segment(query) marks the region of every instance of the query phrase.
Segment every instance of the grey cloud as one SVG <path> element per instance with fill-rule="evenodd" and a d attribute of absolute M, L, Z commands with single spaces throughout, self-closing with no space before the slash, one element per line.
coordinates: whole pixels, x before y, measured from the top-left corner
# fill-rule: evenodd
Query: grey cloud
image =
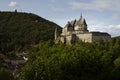
<path fill-rule="evenodd" d="M 111 0 L 92 0 L 88 3 L 89 2 L 86 2 L 82 3 L 84 2 L 79 2 L 75 1 L 69 2 L 69 4 L 71 8 L 71 9 L 75 10 L 79 9 L 92 10 L 106 10 L 119 11 L 120 4 L 119 6 L 120 1 L 118 0 L 113 0 L 115 1 Z"/>

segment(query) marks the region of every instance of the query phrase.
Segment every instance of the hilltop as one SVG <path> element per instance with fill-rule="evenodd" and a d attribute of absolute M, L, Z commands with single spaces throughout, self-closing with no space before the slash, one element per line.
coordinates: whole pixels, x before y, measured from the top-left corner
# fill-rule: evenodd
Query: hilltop
<path fill-rule="evenodd" d="M 0 12 L 0 51 L 1 53 L 5 53 L 9 52 L 13 50 L 18 50 L 19 52 L 19 50 L 28 48 L 29 46 L 33 44 L 37 44 L 41 41 L 53 40 L 54 38 L 54 31 L 57 26 L 60 31 L 61 31 L 61 27 L 58 25 L 54 23 L 39 16 L 32 13 L 21 13 L 16 11 L 14 12 Z"/>

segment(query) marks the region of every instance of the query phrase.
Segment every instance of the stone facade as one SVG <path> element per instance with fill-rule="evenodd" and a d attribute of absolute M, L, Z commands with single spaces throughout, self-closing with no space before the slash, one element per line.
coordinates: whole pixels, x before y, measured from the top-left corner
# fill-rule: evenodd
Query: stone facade
<path fill-rule="evenodd" d="M 77 20 L 69 21 L 62 30 L 62 32 L 63 33 L 59 34 L 56 27 L 55 34 L 55 41 L 56 43 L 61 42 L 65 44 L 72 44 L 72 43 L 80 41 L 80 40 L 84 42 L 90 42 L 88 43 L 95 42 L 102 40 L 105 42 L 106 42 L 110 41 L 111 37 L 112 36 L 105 32 L 89 32 L 87 28 L 86 20 L 82 17 L 82 14 L 79 20 Z"/>

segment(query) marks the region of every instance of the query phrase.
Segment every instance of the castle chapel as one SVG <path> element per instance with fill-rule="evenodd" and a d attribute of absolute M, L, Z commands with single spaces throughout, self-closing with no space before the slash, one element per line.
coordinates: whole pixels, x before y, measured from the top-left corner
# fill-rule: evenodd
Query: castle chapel
<path fill-rule="evenodd" d="M 87 25 L 86 21 L 82 16 L 82 14 L 79 20 L 77 20 L 69 21 L 62 30 L 62 33 L 60 33 L 57 31 L 57 27 L 55 30 L 55 41 L 56 43 L 61 42 L 65 44 L 70 44 L 80 41 L 92 43 L 90 42 L 96 42 L 101 40 L 105 42 L 106 42 L 110 41 L 111 37 L 111 35 L 105 32 L 89 32 L 88 28 L 87 30 Z"/>

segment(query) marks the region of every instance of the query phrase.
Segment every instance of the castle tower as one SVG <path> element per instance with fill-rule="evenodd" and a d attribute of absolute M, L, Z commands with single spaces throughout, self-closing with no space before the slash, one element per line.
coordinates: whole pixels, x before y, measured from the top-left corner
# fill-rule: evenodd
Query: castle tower
<path fill-rule="evenodd" d="M 75 30 L 78 31 L 88 32 L 87 28 L 87 24 L 85 18 L 82 17 L 82 13 L 80 19 L 76 22 L 75 26 Z"/>
<path fill-rule="evenodd" d="M 56 26 L 54 36 L 55 40 L 54 38 L 56 44 L 60 42 L 61 40 L 61 35 L 57 28 Z"/>
<path fill-rule="evenodd" d="M 54 37 L 56 41 L 58 37 L 57 26 L 55 29 L 55 37 Z"/>

